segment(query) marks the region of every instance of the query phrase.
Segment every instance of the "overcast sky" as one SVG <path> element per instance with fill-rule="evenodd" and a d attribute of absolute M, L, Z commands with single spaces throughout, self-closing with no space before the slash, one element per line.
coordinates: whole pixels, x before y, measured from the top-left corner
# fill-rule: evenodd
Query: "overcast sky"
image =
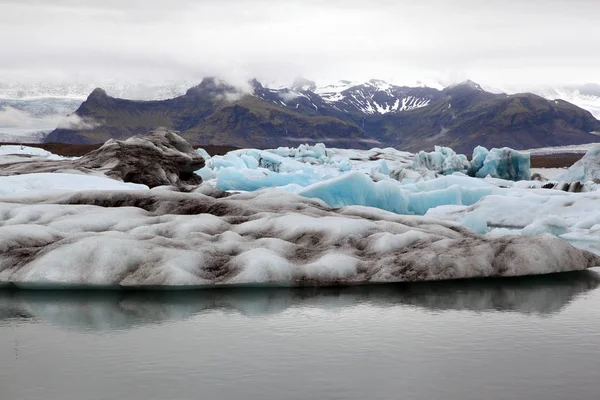
<path fill-rule="evenodd" d="M 285 83 L 300 75 L 325 83 L 341 79 L 360 80 L 376 77 L 406 85 L 421 79 L 433 79 L 448 83 L 469 78 L 488 87 L 596 82 L 600 82 L 600 0 L 409 0 L 331 0 L 60 0 L 0 0 L 0 80 L 64 80 L 91 81 L 113 80 L 196 80 L 208 74 L 241 81 L 254 76 L 267 81 Z"/>

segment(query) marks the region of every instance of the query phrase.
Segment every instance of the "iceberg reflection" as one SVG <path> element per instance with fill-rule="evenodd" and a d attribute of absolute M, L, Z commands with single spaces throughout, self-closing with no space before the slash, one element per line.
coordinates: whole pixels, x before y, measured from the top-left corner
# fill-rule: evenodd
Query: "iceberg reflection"
<path fill-rule="evenodd" d="M 558 312 L 578 296 L 595 289 L 600 285 L 600 275 L 592 270 L 544 276 L 502 279 L 468 280 L 422 283 L 340 287 L 274 288 L 236 288 L 190 291 L 50 291 L 0 290 L 0 325 L 16 321 L 41 320 L 67 328 L 81 330 L 122 330 L 152 324 L 181 320 L 197 315 L 213 312 L 232 312 L 252 317 L 278 313 L 289 309 L 316 308 L 334 312 L 358 305 L 380 308 L 404 306 L 421 308 L 432 311 L 462 310 L 480 312 L 516 312 L 526 314 L 550 315 Z"/>

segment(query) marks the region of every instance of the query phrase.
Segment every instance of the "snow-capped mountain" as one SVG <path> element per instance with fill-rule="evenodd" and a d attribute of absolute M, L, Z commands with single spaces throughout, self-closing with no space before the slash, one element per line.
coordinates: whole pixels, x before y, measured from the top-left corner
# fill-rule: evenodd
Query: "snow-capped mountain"
<path fill-rule="evenodd" d="M 367 114 L 386 114 L 392 112 L 397 112 L 406 111 L 427 106 L 433 100 L 439 98 L 440 92 L 435 89 L 420 87 L 413 88 L 409 87 L 392 85 L 382 80 L 373 79 L 364 83 L 350 86 L 346 88 L 342 85 L 331 86 L 317 89 L 317 93 L 334 108 L 343 112 L 359 112 Z"/>
<path fill-rule="evenodd" d="M 343 113 L 373 115 L 403 112 L 427 106 L 432 102 L 443 97 L 440 90 L 423 86 L 417 87 L 398 86 L 390 84 L 382 80 L 372 79 L 366 82 L 360 83 L 343 80 L 336 83 L 320 87 L 313 82 L 302 78 L 297 80 L 288 88 L 271 89 L 262 87 L 259 83 L 255 81 L 255 95 L 260 98 L 271 103 L 297 109 L 302 107 L 313 108 L 316 112 L 323 108 Z"/>

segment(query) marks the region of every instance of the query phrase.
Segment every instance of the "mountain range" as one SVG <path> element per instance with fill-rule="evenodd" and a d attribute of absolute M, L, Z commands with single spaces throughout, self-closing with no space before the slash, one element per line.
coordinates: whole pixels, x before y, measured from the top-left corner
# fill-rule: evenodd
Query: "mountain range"
<path fill-rule="evenodd" d="M 46 137 L 47 142 L 80 143 L 99 143 L 111 138 L 123 138 L 161 126 L 179 131 L 190 142 L 197 145 L 229 145 L 241 147 L 267 147 L 296 145 L 302 142 L 322 141 L 332 146 L 365 148 L 391 146 L 412 151 L 430 148 L 434 145 L 448 145 L 461 152 L 470 152 L 477 144 L 489 147 L 509 146 L 518 149 L 599 141 L 600 123 L 590 112 L 563 100 L 549 100 L 531 93 L 509 95 L 488 92 L 476 83 L 469 81 L 443 88 L 396 86 L 377 79 L 356 85 L 346 80 L 323 88 L 306 79 L 297 79 L 291 87 L 277 88 L 266 87 L 256 80 L 250 81 L 250 89 L 242 90 L 216 78 L 204 78 L 200 84 L 173 98 L 153 101 L 128 100 L 110 96 L 102 89 L 96 88 L 75 112 L 71 126 L 57 128 Z"/>

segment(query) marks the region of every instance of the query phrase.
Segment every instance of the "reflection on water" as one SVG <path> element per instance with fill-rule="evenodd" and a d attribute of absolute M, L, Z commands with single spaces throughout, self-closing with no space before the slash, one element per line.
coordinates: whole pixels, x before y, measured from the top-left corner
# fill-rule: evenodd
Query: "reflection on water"
<path fill-rule="evenodd" d="M 454 310 L 510 312 L 546 315 L 557 313 L 577 296 L 594 289 L 600 285 L 600 275 L 591 271 L 534 277 L 388 285 L 321 288 L 278 288 L 224 289 L 189 291 L 156 291 L 146 292 L 124 291 L 91 291 L 81 292 L 59 291 L 30 291 L 0 290 L 0 325 L 9 321 L 43 320 L 63 327 L 81 330 L 122 330 L 144 325 L 184 319 L 200 314 L 218 311 L 239 313 L 249 317 L 282 312 L 291 308 L 303 308 L 340 309 L 365 304 L 371 307 L 417 307 L 433 311 Z"/>

